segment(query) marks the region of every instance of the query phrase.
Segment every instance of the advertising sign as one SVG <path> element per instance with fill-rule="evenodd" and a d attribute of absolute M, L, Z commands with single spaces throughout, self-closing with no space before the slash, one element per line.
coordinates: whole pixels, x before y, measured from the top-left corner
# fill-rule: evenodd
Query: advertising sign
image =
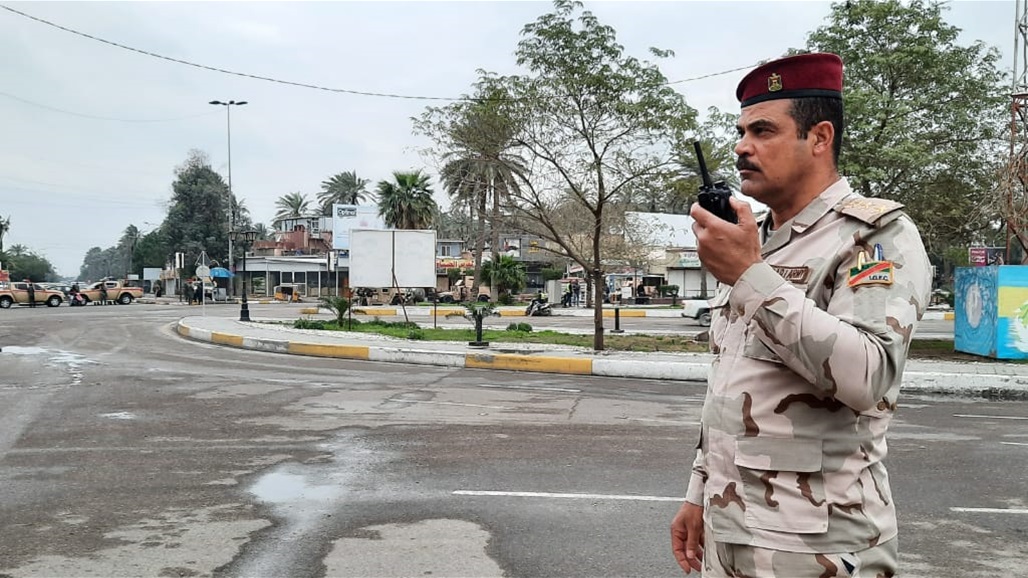
<path fill-rule="evenodd" d="M 383 230 L 387 229 L 383 220 L 378 213 L 378 207 L 374 205 L 363 206 L 359 205 L 333 204 L 333 249 L 350 251 L 350 230 L 355 229 L 378 229 Z"/>
<path fill-rule="evenodd" d="M 969 265 L 981 267 L 992 265 L 1003 265 L 1006 251 L 1005 247 L 972 247 L 968 249 L 969 253 Z"/>

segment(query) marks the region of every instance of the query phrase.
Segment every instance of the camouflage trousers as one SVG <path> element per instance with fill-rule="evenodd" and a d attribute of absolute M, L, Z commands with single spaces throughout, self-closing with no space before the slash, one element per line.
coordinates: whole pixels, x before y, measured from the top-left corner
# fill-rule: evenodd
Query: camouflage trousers
<path fill-rule="evenodd" d="M 897 574 L 898 558 L 897 538 L 868 549 L 853 553 L 812 554 L 788 552 L 735 544 L 724 544 L 713 542 L 713 533 L 708 527 L 704 532 L 705 538 L 702 578 L 891 578 Z"/>

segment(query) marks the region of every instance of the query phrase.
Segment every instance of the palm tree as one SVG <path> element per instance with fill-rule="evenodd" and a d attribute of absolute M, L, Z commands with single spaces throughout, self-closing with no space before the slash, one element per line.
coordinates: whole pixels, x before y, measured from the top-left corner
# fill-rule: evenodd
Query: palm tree
<path fill-rule="evenodd" d="M 500 250 L 501 206 L 510 196 L 519 192 L 518 178 L 525 176 L 528 172 L 523 159 L 511 152 L 518 124 L 501 93 L 483 86 L 480 91 L 481 101 L 461 106 L 457 119 L 449 128 L 452 150 L 443 157 L 446 161 L 440 174 L 446 191 L 456 204 L 466 204 L 477 225 L 475 245 L 475 277 L 477 286 L 481 270 L 486 234 L 486 223 L 489 223 L 490 240 L 494 261 L 498 259 Z M 491 216 L 486 213 L 491 203 Z"/>
<path fill-rule="evenodd" d="M 331 216 L 332 207 L 334 203 L 357 205 L 370 199 L 371 195 L 365 188 L 371 181 L 358 177 L 354 170 L 333 175 L 330 179 L 322 182 L 322 191 L 318 193 L 317 200 L 324 216 Z"/>
<path fill-rule="evenodd" d="M 498 301 L 505 303 L 511 302 L 510 294 L 523 290 L 527 282 L 524 266 L 513 257 L 506 255 L 502 255 L 497 259 L 485 263 L 482 268 L 482 276 L 489 281 L 490 288 L 499 291 Z"/>
<path fill-rule="evenodd" d="M 278 220 L 292 218 L 298 218 L 310 215 L 310 201 L 305 194 L 298 192 L 293 192 L 279 197 L 276 201 L 276 207 L 278 211 L 275 218 Z"/>
<path fill-rule="evenodd" d="M 430 226 L 438 210 L 438 206 L 432 196 L 433 192 L 430 187 L 430 178 L 419 170 L 412 172 L 393 172 L 394 182 L 383 180 L 378 183 L 377 188 L 379 213 L 387 226 L 398 229 L 423 229 Z"/>

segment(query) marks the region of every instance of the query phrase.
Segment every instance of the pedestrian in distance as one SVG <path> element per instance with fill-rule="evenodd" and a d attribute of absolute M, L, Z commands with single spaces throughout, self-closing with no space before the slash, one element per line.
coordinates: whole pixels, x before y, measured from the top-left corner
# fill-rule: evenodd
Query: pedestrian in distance
<path fill-rule="evenodd" d="M 581 287 L 579 282 L 577 279 L 573 281 L 571 286 L 572 290 L 572 302 L 573 306 L 579 306 L 581 302 Z"/>
<path fill-rule="evenodd" d="M 916 226 L 895 201 L 859 196 L 837 172 L 843 131 L 843 62 L 834 54 L 803 54 L 765 63 L 747 74 L 736 89 L 741 104 L 736 151 L 742 193 L 766 205 L 770 212 L 758 222 L 749 205 L 733 197 L 729 202 L 739 222 L 724 221 L 695 203 L 691 209 L 701 262 L 722 285 L 711 304 L 710 349 L 714 353 L 696 453 L 684 503 L 671 524 L 672 551 L 681 569 L 712 577 L 804 578 L 822 576 L 892 576 L 898 573 L 896 510 L 883 460 L 887 452 L 885 435 L 894 413 L 910 342 L 931 295 L 930 264 Z"/>
<path fill-rule="evenodd" d="M 28 303 L 30 308 L 36 307 L 35 288 L 33 283 L 31 279 L 25 277 L 24 282 L 25 282 L 28 296 Z"/>

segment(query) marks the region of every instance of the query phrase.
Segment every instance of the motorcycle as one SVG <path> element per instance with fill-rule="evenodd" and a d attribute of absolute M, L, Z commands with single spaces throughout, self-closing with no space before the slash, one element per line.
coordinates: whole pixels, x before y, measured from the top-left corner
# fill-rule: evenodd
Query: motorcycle
<path fill-rule="evenodd" d="M 69 296 L 69 306 L 86 306 L 87 302 L 84 296 L 80 293 L 75 293 Z"/>
<path fill-rule="evenodd" d="M 552 309 L 550 304 L 544 300 L 546 298 L 534 298 L 530 303 L 526 309 L 525 315 L 530 317 L 533 316 L 548 316 L 552 315 Z"/>

